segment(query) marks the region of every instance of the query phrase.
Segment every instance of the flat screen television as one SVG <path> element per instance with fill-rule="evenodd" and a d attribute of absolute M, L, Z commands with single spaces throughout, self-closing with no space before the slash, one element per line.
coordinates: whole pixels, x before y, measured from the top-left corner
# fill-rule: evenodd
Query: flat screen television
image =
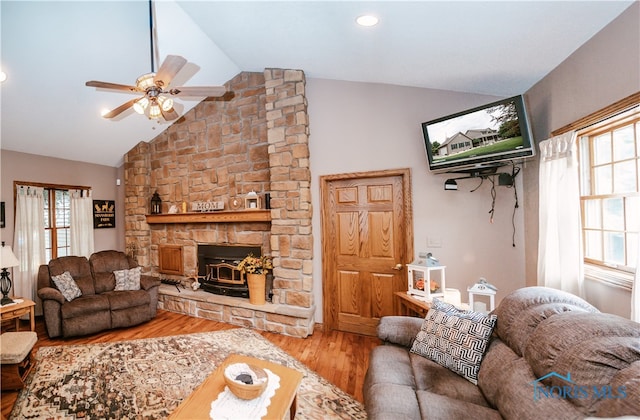
<path fill-rule="evenodd" d="M 523 95 L 519 95 L 422 123 L 424 139 L 430 170 L 434 172 L 469 172 L 480 171 L 523 159 L 534 155 L 535 151 L 526 111 Z"/>

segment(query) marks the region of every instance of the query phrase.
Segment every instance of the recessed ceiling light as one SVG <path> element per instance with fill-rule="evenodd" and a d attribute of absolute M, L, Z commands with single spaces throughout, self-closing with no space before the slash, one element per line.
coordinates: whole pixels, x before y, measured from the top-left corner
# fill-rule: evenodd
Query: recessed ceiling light
<path fill-rule="evenodd" d="M 5 72 L 4 71 L 0 71 L 0 83 L 5 81 L 7 78 L 7 76 Z"/>
<path fill-rule="evenodd" d="M 379 21 L 380 20 L 376 17 L 372 15 L 362 15 L 357 18 L 356 21 L 359 25 L 367 27 L 375 26 Z"/>

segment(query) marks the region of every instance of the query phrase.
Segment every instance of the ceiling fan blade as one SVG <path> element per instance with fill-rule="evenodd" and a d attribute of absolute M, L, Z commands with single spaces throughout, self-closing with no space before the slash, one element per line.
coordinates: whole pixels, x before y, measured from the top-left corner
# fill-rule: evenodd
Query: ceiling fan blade
<path fill-rule="evenodd" d="M 172 108 L 168 111 L 161 110 L 162 115 L 166 121 L 170 121 L 175 119 L 179 116 L 177 112 Z"/>
<path fill-rule="evenodd" d="M 158 70 L 154 79 L 155 84 L 160 87 L 167 87 L 176 74 L 187 64 L 187 60 L 180 56 L 174 55 L 168 55 Z"/>
<path fill-rule="evenodd" d="M 140 99 L 141 98 L 135 98 L 125 103 L 114 109 L 103 115 L 103 117 L 108 119 L 111 118 L 115 117 L 133 106 L 134 103 Z"/>
<path fill-rule="evenodd" d="M 228 90 L 223 86 L 211 86 L 193 87 L 189 87 L 179 87 L 171 89 L 167 92 L 172 95 L 177 96 L 206 97 L 216 97 L 223 96 Z"/>
<path fill-rule="evenodd" d="M 125 85 L 106 82 L 96 81 L 87 81 L 85 84 L 86 86 L 91 87 L 109 89 L 116 90 L 134 92 L 139 92 L 140 90 L 135 86 Z"/>

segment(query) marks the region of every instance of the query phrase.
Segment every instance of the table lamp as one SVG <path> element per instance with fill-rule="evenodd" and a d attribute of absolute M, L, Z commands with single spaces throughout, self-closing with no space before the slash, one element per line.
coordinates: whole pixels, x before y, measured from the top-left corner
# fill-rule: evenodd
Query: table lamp
<path fill-rule="evenodd" d="M 19 262 L 12 250 L 10 246 L 6 246 L 3 240 L 0 252 L 0 267 L 2 270 L 0 274 L 0 290 L 2 293 L 2 298 L 0 301 L 0 306 L 2 306 L 13 302 L 13 300 L 8 297 L 12 285 L 7 268 L 19 266 Z"/>

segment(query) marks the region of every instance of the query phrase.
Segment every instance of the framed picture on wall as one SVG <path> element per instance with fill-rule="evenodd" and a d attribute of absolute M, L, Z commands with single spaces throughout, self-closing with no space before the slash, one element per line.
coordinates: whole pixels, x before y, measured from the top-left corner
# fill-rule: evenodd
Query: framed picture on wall
<path fill-rule="evenodd" d="M 94 229 L 111 228 L 116 228 L 115 213 L 115 200 L 93 200 Z"/>

